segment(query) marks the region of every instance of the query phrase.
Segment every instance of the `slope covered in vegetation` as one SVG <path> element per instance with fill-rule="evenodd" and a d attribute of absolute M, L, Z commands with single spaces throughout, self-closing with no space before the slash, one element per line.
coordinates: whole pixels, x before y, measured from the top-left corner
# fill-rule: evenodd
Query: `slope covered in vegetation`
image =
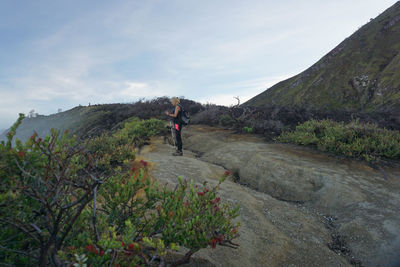
<path fill-rule="evenodd" d="M 366 111 L 389 110 L 394 113 L 400 111 L 400 2 L 398 2 L 383 13 L 362 27 L 336 47 L 312 66 L 303 72 L 277 84 L 248 101 L 245 105 L 258 106 L 269 104 L 285 106 L 296 106 L 333 110 L 361 110 Z"/>
<path fill-rule="evenodd" d="M 52 128 L 62 131 L 69 130 L 71 134 L 75 134 L 80 138 L 84 138 L 93 136 L 97 136 L 106 131 L 110 131 L 119 128 L 122 122 L 129 118 L 134 117 L 142 119 L 149 119 L 151 118 L 166 119 L 163 111 L 171 109 L 171 105 L 169 99 L 165 97 L 144 101 L 140 101 L 129 104 L 107 104 L 87 106 L 79 106 L 67 111 L 47 116 L 40 115 L 34 118 L 25 118 L 18 129 L 15 137 L 21 140 L 26 140 L 35 132 L 41 137 L 47 136 Z M 191 114 L 195 114 L 204 108 L 201 104 L 190 100 L 182 99 L 182 103 Z M 6 141 L 6 133 L 0 135 L 0 140 Z"/>

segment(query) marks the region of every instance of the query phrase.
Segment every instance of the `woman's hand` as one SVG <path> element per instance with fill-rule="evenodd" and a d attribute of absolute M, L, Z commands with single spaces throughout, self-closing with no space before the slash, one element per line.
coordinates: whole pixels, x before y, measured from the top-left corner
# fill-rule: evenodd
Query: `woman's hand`
<path fill-rule="evenodd" d="M 167 111 L 165 111 L 165 114 L 169 116 L 169 112 Z"/>

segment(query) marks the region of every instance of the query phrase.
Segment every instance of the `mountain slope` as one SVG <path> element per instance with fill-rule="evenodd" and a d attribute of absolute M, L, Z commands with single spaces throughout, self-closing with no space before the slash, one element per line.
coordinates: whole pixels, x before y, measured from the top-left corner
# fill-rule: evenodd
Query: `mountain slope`
<path fill-rule="evenodd" d="M 400 109 L 400 0 L 383 13 L 362 27 L 356 32 L 341 43 L 316 63 L 305 71 L 293 77 L 279 83 L 246 102 L 245 105 L 256 106 L 271 104 L 286 106 L 294 106 L 309 107 L 333 110 L 342 109 L 367 111 Z"/>
<path fill-rule="evenodd" d="M 143 119 L 156 118 L 163 119 L 167 119 L 164 113 L 165 110 L 171 109 L 170 99 L 164 97 L 154 99 L 145 101 L 140 101 L 129 104 L 109 104 L 86 106 L 79 106 L 63 112 L 46 116 L 40 115 L 34 118 L 25 118 L 20 126 L 17 130 L 16 138 L 25 141 L 35 132 L 40 136 L 43 137 L 49 134 L 52 128 L 62 131 L 67 130 L 81 138 L 95 136 L 120 126 L 123 121 L 131 117 L 137 117 Z M 186 99 L 182 99 L 181 102 L 189 112 L 193 115 L 203 109 L 202 104 Z M 0 141 L 6 141 L 6 131 L 0 135 Z"/>

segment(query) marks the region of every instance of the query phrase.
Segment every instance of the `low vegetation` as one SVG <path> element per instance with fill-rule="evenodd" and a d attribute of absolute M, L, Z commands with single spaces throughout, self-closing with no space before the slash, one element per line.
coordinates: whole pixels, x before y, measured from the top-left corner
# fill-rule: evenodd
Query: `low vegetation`
<path fill-rule="evenodd" d="M 105 132 L 112 132 L 119 128 L 124 121 L 129 120 L 134 117 L 144 120 L 148 120 L 154 118 L 162 120 L 168 119 L 164 112 L 173 108 L 168 97 L 161 97 L 148 100 L 141 100 L 133 103 L 119 104 L 100 104 L 84 106 L 78 106 L 70 110 L 47 116 L 41 115 L 35 118 L 25 118 L 17 131 L 16 138 L 25 141 L 32 135 L 34 128 L 40 136 L 49 135 L 52 127 L 62 132 L 68 129 L 71 134 L 75 135 L 80 139 L 84 139 L 99 136 Z M 205 109 L 202 104 L 186 99 L 181 99 L 181 103 L 192 116 Z M 0 140 L 6 141 L 6 136 L 0 133 Z"/>
<path fill-rule="evenodd" d="M 153 118 L 145 120 L 142 120 L 136 117 L 133 117 L 123 122 L 123 128 L 117 132 L 116 132 L 115 136 L 121 136 L 127 139 L 139 138 L 144 139 L 148 139 L 154 136 L 161 135 L 165 135 L 168 131 L 165 124 L 165 121 L 158 119 Z"/>
<path fill-rule="evenodd" d="M 114 133 L 79 142 L 67 132 L 61 133 L 53 130 L 50 135 L 42 139 L 35 134 L 25 143 L 18 141 L 12 143 L 16 130 L 23 119 L 22 115 L 9 132 L 7 141 L 0 144 L 0 255 L 0 261 L 6 265 L 31 266 L 177 266 L 188 262 L 193 254 L 203 248 L 209 247 L 214 248 L 219 245 L 237 248 L 232 241 L 238 234 L 238 223 L 234 220 L 238 214 L 238 208 L 233 208 L 222 201 L 218 194 L 219 186 L 230 173 L 225 172 L 216 186 L 198 185 L 179 178 L 175 187 L 159 184 L 149 176 L 148 169 L 150 164 L 144 160 L 136 161 L 132 140 L 151 137 L 163 130 L 164 122 L 153 119 L 147 120 L 131 119 L 124 124 L 123 128 Z"/>
<path fill-rule="evenodd" d="M 277 139 L 282 142 L 287 142 L 302 145 L 314 145 L 319 150 L 352 157 L 361 158 L 370 161 L 377 160 L 382 158 L 393 159 L 400 159 L 400 132 L 377 127 L 375 124 L 365 123 L 361 123 L 357 120 L 347 123 L 341 122 L 337 122 L 330 120 L 314 120 L 312 119 L 302 124 L 298 125 L 294 131 L 287 131 L 281 134 Z"/>

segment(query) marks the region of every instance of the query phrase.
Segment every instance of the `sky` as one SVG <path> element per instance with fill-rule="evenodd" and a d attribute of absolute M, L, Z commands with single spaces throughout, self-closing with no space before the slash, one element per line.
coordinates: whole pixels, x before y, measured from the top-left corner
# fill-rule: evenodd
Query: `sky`
<path fill-rule="evenodd" d="M 228 105 L 236 103 L 234 96 L 239 96 L 242 102 L 262 92 L 276 83 L 305 70 L 363 25 L 395 3 L 395 0 L 340 0 L 332 1 L 310 0 L 262 0 L 201 0 L 58 0 L 0 0 L 0 129 L 8 128 L 22 112 L 26 114 L 33 109 L 40 114 L 46 115 L 56 113 L 58 109 L 67 110 L 79 105 L 110 103 L 127 103 L 162 96 L 181 96 L 201 102 Z"/>

